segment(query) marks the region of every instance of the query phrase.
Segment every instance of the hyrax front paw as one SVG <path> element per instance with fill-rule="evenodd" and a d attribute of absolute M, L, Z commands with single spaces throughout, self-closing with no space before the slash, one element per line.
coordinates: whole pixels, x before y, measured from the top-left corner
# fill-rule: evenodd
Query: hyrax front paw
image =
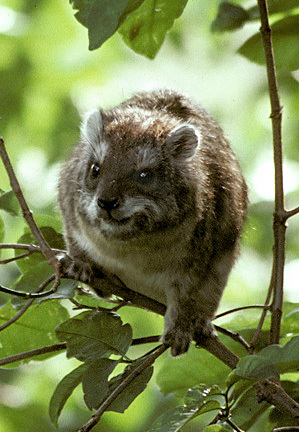
<path fill-rule="evenodd" d="M 57 257 L 60 263 L 62 272 L 66 277 L 70 277 L 72 279 L 79 280 L 84 283 L 89 283 L 91 278 L 92 272 L 91 266 L 87 263 L 77 259 L 73 259 L 65 253 L 60 253 Z"/>
<path fill-rule="evenodd" d="M 174 326 L 165 330 L 161 338 L 162 342 L 171 347 L 171 356 L 177 356 L 184 353 L 188 351 L 189 346 L 192 339 L 192 335 L 190 331 L 186 329 L 184 329 L 179 326 Z"/>
<path fill-rule="evenodd" d="M 200 345 L 202 341 L 206 339 L 216 335 L 216 332 L 214 327 L 210 319 L 205 317 L 199 316 L 196 320 L 194 325 L 194 329 L 193 338 L 196 343 L 196 344 Z"/>

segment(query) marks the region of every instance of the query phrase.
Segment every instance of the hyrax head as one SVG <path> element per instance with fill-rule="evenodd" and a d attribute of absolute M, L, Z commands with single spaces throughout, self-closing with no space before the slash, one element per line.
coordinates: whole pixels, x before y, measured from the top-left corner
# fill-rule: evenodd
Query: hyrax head
<path fill-rule="evenodd" d="M 194 163 L 201 135 L 193 126 L 178 121 L 171 117 L 156 116 L 143 110 L 129 107 L 125 110 L 114 109 L 108 112 L 94 111 L 87 116 L 81 128 L 81 145 L 82 153 L 80 173 L 78 173 L 78 182 L 80 186 L 78 203 L 79 213 L 84 223 L 98 228 L 105 237 L 112 239 L 126 240 L 166 229 L 177 225 L 195 212 L 195 190 L 198 182 Z"/>

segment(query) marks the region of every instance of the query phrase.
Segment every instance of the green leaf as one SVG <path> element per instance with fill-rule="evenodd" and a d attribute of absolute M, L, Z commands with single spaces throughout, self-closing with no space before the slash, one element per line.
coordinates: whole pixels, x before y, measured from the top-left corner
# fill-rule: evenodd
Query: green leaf
<path fill-rule="evenodd" d="M 19 216 L 20 214 L 20 209 L 18 201 L 13 191 L 11 190 L 6 192 L 0 189 L 0 209 L 1 209 L 9 213 L 10 215 L 15 216 Z"/>
<path fill-rule="evenodd" d="M 24 273 L 19 278 L 14 286 L 15 291 L 34 293 L 36 291 L 40 284 L 46 280 L 50 276 L 54 273 L 53 269 L 48 263 L 44 261 L 34 266 Z M 56 292 L 52 294 L 45 297 L 37 298 L 35 300 L 36 303 L 40 303 L 46 301 L 56 299 L 66 299 L 74 297 L 75 289 L 77 285 L 77 282 L 72 280 L 62 279 L 60 284 Z M 17 310 L 22 306 L 29 300 L 22 297 L 16 296 L 12 298 L 12 304 Z M 45 290 L 50 290 L 55 281 L 53 281 L 47 286 Z"/>
<path fill-rule="evenodd" d="M 51 398 L 49 408 L 49 415 L 52 423 L 58 428 L 58 419 L 63 408 L 67 400 L 70 396 L 76 387 L 81 383 L 83 375 L 87 368 L 87 365 L 83 364 L 78 367 L 71 372 L 63 378 L 57 386 Z"/>
<path fill-rule="evenodd" d="M 84 399 L 87 406 L 90 410 L 98 408 L 106 395 L 108 390 L 108 380 L 109 376 L 112 372 L 119 362 L 118 360 L 112 360 L 105 358 L 101 358 L 89 364 L 87 369 L 84 374 L 82 382 L 84 394 Z"/>
<path fill-rule="evenodd" d="M 275 22 L 272 26 L 272 31 L 274 51 L 276 67 L 279 69 L 293 71 L 299 69 L 299 15 L 292 15 Z M 250 38 L 239 48 L 238 52 L 242 55 L 249 59 L 249 60 L 259 64 L 265 64 L 264 52 L 263 50 L 260 33 L 257 33 Z"/>
<path fill-rule="evenodd" d="M 46 302 L 37 306 L 33 304 L 23 316 L 12 325 L 1 332 L 0 354 L 1 358 L 15 354 L 54 344 L 58 342 L 54 330 L 57 325 L 69 317 L 67 310 L 57 302 Z M 9 302 L 7 305 L 0 309 L 0 325 L 7 321 L 15 315 L 15 311 Z M 50 353 L 38 357 L 38 360 L 46 359 L 58 353 Z M 28 363 L 31 359 L 22 360 L 22 363 Z M 15 367 L 20 362 L 11 364 Z"/>
<path fill-rule="evenodd" d="M 219 401 L 211 398 L 214 396 L 222 394 L 220 389 L 216 384 L 210 388 L 203 384 L 188 390 L 184 398 L 184 406 L 177 407 L 165 413 L 156 420 L 149 431 L 150 432 L 175 432 L 181 430 L 182 427 L 191 420 L 199 415 L 212 411 L 221 409 L 221 405 Z"/>
<path fill-rule="evenodd" d="M 212 385 L 216 382 L 219 384 L 224 383 L 227 375 L 230 369 L 219 360 L 205 350 L 196 348 L 192 345 L 191 345 L 186 355 L 175 358 L 169 356 L 165 358 L 162 366 L 159 370 L 156 379 L 162 393 L 167 394 L 171 392 L 175 392 L 181 396 L 185 394 L 189 387 L 193 387 L 202 381 L 208 385 Z"/>
<path fill-rule="evenodd" d="M 54 237 L 53 241 L 57 243 L 61 244 L 62 238 L 61 233 L 62 235 L 63 229 L 62 220 L 59 214 L 57 217 L 51 216 L 47 214 L 41 214 L 37 213 L 39 214 L 34 214 L 34 218 L 38 226 L 38 227 L 42 228 L 45 227 L 49 227 L 53 229 L 57 234 L 61 235 L 57 237 Z M 30 227 L 26 226 L 24 228 L 24 233 L 31 233 Z M 47 241 L 51 242 L 51 236 L 54 234 L 50 234 L 49 233 L 50 237 Z M 47 232 L 45 232 L 45 235 L 47 235 Z"/>
<path fill-rule="evenodd" d="M 227 381 L 227 385 L 230 386 L 236 382 L 241 378 L 256 381 L 271 378 L 279 379 L 279 374 L 277 369 L 274 364 L 270 361 L 257 355 L 250 355 L 242 358 L 239 362 L 235 370 L 229 374 Z"/>
<path fill-rule="evenodd" d="M 214 385 L 208 388 L 205 384 L 201 384 L 189 389 L 188 390 L 184 398 L 184 402 L 185 406 L 196 408 L 202 408 L 205 403 L 209 399 L 213 396 L 218 395 L 216 396 L 223 395 L 223 393 L 218 385 Z"/>
<path fill-rule="evenodd" d="M 187 3 L 187 0 L 145 0 L 139 8 L 129 15 L 127 17 L 121 26 L 119 32 L 122 36 L 125 43 L 133 50 L 137 53 L 145 56 L 151 59 L 155 57 L 163 42 L 167 33 L 173 25 L 175 19 L 177 19 L 182 13 Z"/>
<path fill-rule="evenodd" d="M 172 409 L 161 416 L 154 422 L 152 426 L 147 432 L 174 432 L 178 431 L 187 423 L 191 420 L 198 415 L 198 411 L 185 406 L 181 406 Z"/>
<path fill-rule="evenodd" d="M 87 22 L 89 39 L 89 49 L 93 50 L 100 47 L 104 42 L 114 34 L 118 27 L 119 20 L 126 8 L 129 0 L 95 0 L 91 8 L 89 13 Z"/>
<path fill-rule="evenodd" d="M 265 348 L 258 353 L 258 357 L 259 356 L 270 362 L 275 365 L 280 373 L 290 372 L 298 370 L 299 366 L 299 335 L 291 339 L 287 344 L 283 346 L 277 345 L 271 345 Z"/>
<path fill-rule="evenodd" d="M 241 430 L 248 431 L 258 421 L 261 416 L 265 415 L 266 411 L 270 412 L 269 411 L 270 405 L 266 402 L 258 402 L 255 389 L 251 386 L 239 397 L 237 401 L 234 405 L 232 410 L 231 410 L 233 422 L 239 426 Z M 260 428 L 256 428 L 258 429 L 253 430 L 260 430 Z"/>
<path fill-rule="evenodd" d="M 268 4 L 269 12 L 270 14 L 279 13 L 289 10 L 294 9 L 299 7 L 299 0 L 279 0 L 281 1 L 275 0 L 268 0 Z"/>
<path fill-rule="evenodd" d="M 45 226 L 39 225 L 41 231 L 44 237 L 48 243 L 52 248 L 61 249 L 65 249 L 65 246 L 62 234 L 58 233 L 52 226 Z M 38 264 L 46 261 L 46 260 L 42 253 L 34 253 L 29 256 L 17 261 L 18 266 L 22 272 L 26 272 Z M 26 232 L 18 239 L 18 243 L 33 244 L 37 244 L 35 239 L 31 232 L 29 232 L 29 228 L 26 227 L 24 231 Z M 23 250 L 16 250 L 15 255 L 17 256 L 25 252 Z M 59 222 L 55 225 L 59 228 Z M 51 218 L 53 221 L 53 225 L 55 219 Z"/>
<path fill-rule="evenodd" d="M 5 227 L 3 219 L 0 216 L 0 243 L 2 243 L 4 239 L 5 231 Z M 2 249 L 0 249 L 0 256 L 1 258 Z"/>
<path fill-rule="evenodd" d="M 122 413 L 126 410 L 139 394 L 143 392 L 152 376 L 153 372 L 153 366 L 147 368 L 140 374 L 133 379 L 130 383 L 122 392 L 112 403 L 107 410 Z M 123 372 L 117 376 L 112 378 L 109 383 L 108 393 L 106 395 L 105 400 L 140 364 L 140 361 L 136 361 L 125 368 Z"/>
<path fill-rule="evenodd" d="M 286 335 L 299 334 L 299 304 L 297 303 L 284 302 L 283 307 L 283 313 L 281 325 L 281 331 L 282 335 Z"/>
<path fill-rule="evenodd" d="M 84 312 L 70 319 L 63 323 L 56 329 L 56 333 L 59 340 L 67 342 L 67 357 L 73 356 L 82 361 L 91 361 L 98 358 L 107 357 L 112 353 L 123 356 L 126 352 L 132 341 L 132 330 L 129 324 L 123 325 L 119 316 L 114 313 L 108 312 L 99 311 L 95 312 Z"/>
<path fill-rule="evenodd" d="M 227 431 L 231 432 L 231 429 L 229 429 L 220 424 L 215 424 L 217 425 L 210 425 L 205 428 L 202 432 L 227 432 Z"/>
<path fill-rule="evenodd" d="M 73 7 L 80 10 L 75 15 L 76 19 L 88 29 L 89 41 L 89 49 L 93 50 L 98 48 L 115 33 L 119 25 L 127 15 L 140 5 L 142 1 L 122 0 L 86 0 L 81 2 L 73 1 Z"/>
<path fill-rule="evenodd" d="M 229 31 L 234 30 L 243 26 L 246 21 L 250 19 L 249 13 L 243 8 L 233 3 L 226 1 L 224 1 L 219 4 L 217 15 L 213 22 L 212 21 L 211 27 L 212 31 Z"/>

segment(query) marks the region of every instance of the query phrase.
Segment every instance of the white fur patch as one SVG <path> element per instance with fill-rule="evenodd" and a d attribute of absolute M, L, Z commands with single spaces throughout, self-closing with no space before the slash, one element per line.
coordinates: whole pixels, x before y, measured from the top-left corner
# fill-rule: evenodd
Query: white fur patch
<path fill-rule="evenodd" d="M 96 160 L 101 164 L 103 163 L 105 157 L 109 147 L 108 143 L 102 139 L 102 119 L 100 111 L 96 110 L 90 112 L 85 115 L 81 127 L 81 139 L 89 144 Z"/>
<path fill-rule="evenodd" d="M 152 266 L 155 259 L 149 260 L 148 255 L 139 250 L 134 248 L 130 251 L 130 244 L 124 248 L 118 243 L 109 243 L 98 233 L 98 229 L 89 229 L 88 233 L 83 230 L 81 231 L 74 230 L 72 234 L 75 241 L 79 247 L 83 250 L 100 266 L 112 273 L 117 275 L 130 289 L 149 296 L 166 304 L 166 290 L 170 289 L 171 281 L 171 277 L 167 272 L 155 271 L 155 268 L 147 268 Z M 159 263 L 162 257 L 159 257 Z"/>
<path fill-rule="evenodd" d="M 85 114 L 83 120 L 80 131 L 81 131 L 81 138 L 91 144 L 95 144 L 98 143 L 101 137 L 102 133 L 102 119 L 100 111 L 96 110 L 95 110 Z"/>
<path fill-rule="evenodd" d="M 157 155 L 154 149 L 149 147 L 140 147 L 138 151 L 137 162 L 137 166 L 141 171 L 141 169 L 155 167 L 157 164 L 157 159 L 158 161 Z"/>
<path fill-rule="evenodd" d="M 137 213 L 144 212 L 145 209 L 150 209 L 153 213 L 158 214 L 159 207 L 151 200 L 145 197 L 126 197 L 122 206 L 118 209 L 117 208 L 116 215 L 118 212 L 121 216 L 121 219 L 128 218 L 132 216 Z"/>

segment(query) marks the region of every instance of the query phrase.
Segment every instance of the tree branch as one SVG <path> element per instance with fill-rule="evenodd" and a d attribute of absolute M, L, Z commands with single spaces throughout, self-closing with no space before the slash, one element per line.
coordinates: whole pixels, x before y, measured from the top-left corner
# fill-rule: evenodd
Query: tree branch
<path fill-rule="evenodd" d="M 258 402 L 266 401 L 275 406 L 278 410 L 294 419 L 297 425 L 299 422 L 299 404 L 287 394 L 279 383 L 272 379 L 268 379 L 256 383 L 254 386 L 257 392 Z"/>
<path fill-rule="evenodd" d="M 273 229 L 274 235 L 273 260 L 273 300 L 272 305 L 271 336 L 271 343 L 279 343 L 283 298 L 283 281 L 285 258 L 285 234 L 286 228 L 285 221 L 278 216 L 285 212 L 283 180 L 283 161 L 282 138 L 282 109 L 280 102 L 273 49 L 272 36 L 272 31 L 269 22 L 269 17 L 267 0 L 258 0 L 258 5 L 261 23 L 261 28 L 260 28 L 264 51 L 266 63 L 269 93 L 271 105 L 271 114 L 273 137 L 274 160 L 275 172 L 275 205 Z"/>

